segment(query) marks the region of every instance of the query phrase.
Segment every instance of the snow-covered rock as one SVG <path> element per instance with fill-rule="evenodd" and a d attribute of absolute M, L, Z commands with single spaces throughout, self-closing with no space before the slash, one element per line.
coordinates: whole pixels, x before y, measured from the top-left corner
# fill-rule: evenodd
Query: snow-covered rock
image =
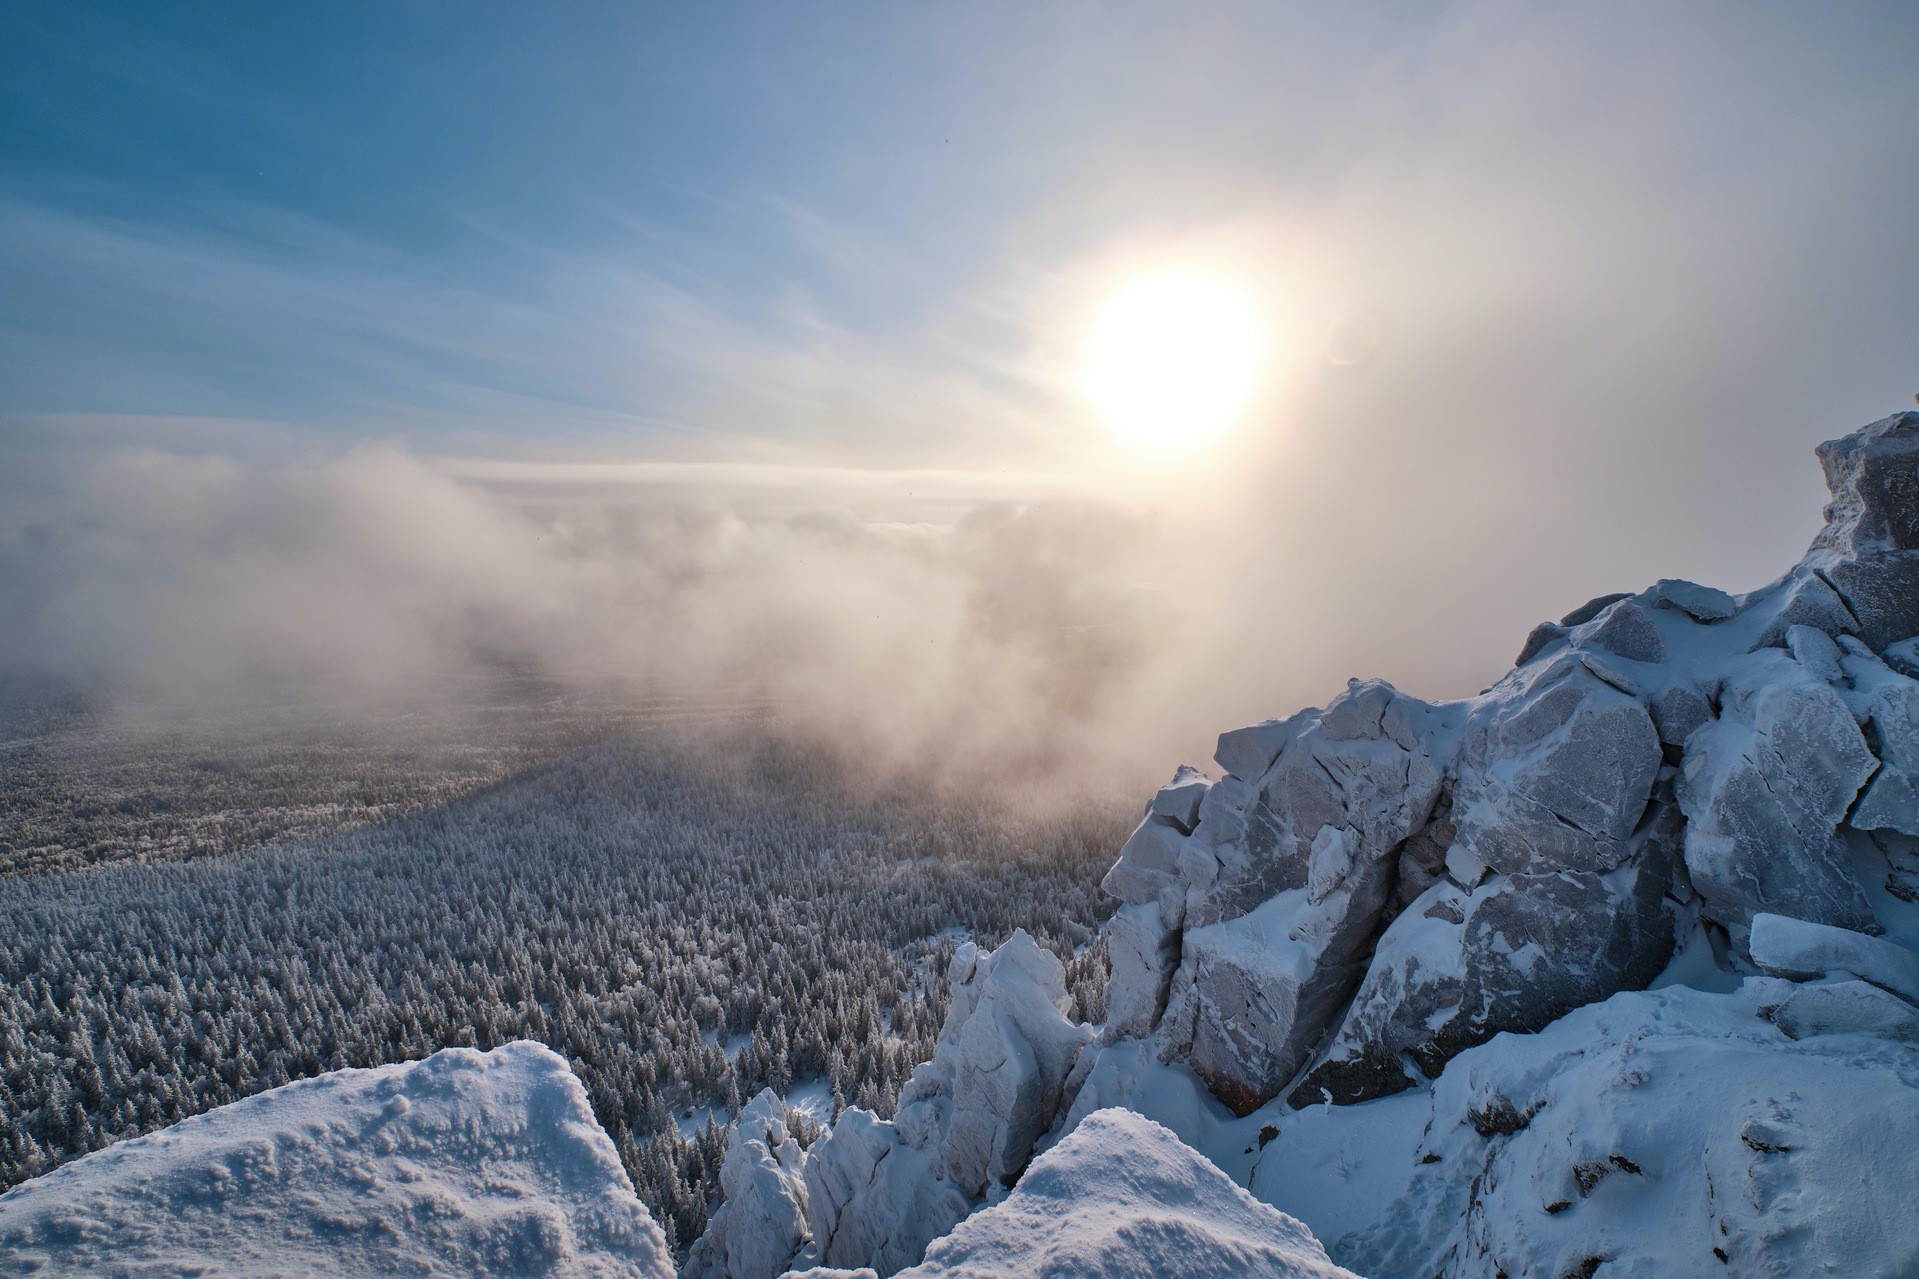
<path fill-rule="evenodd" d="M 1855 620 L 1859 637 L 1875 650 L 1919 634 L 1919 552 L 1919 413 L 1905 412 L 1882 420 L 1845 437 L 1820 444 L 1818 454 L 1832 497 L 1825 526 L 1796 574 L 1816 575 L 1828 583 Z"/>
<path fill-rule="evenodd" d="M 1302 1215 L 1341 1262 L 1376 1279 L 1494 1279 L 1499 1275 L 1697 1276 L 1919 1273 L 1919 1229 L 1912 1224 L 1909 1188 L 1919 1176 L 1919 1047 L 1893 1025 L 1905 1003 L 1860 982 L 1802 986 L 1758 976 L 1729 995 L 1676 987 L 1619 995 L 1566 1016 L 1536 1035 L 1503 1036 L 1454 1058 L 1431 1091 L 1356 1107 L 1315 1108 L 1282 1125 L 1254 1172 L 1253 1189 L 1260 1198 Z M 1789 1031 L 1781 1014 L 1809 995 L 1826 1025 Z M 1328 1177 L 1369 1198 L 1362 1213 L 1328 1195 Z"/>
<path fill-rule="evenodd" d="M 1764 649 L 1734 664 L 1722 688 L 1720 716 L 1690 736 L 1676 796 L 1687 818 L 1685 860 L 1693 884 L 1707 901 L 1707 913 L 1729 927 L 1742 928 L 1756 911 L 1782 911 L 1846 928 L 1877 930 L 1872 911 L 1848 865 L 1838 827 L 1877 763 L 1846 701 L 1825 676 L 1779 649 Z"/>
<path fill-rule="evenodd" d="M 813 1259 L 830 1266 L 868 1266 L 885 1276 L 917 1262 L 928 1244 L 966 1216 L 984 1195 L 1000 1193 L 1017 1178 L 1061 1108 L 1068 1078 L 1092 1031 L 1068 1018 L 1071 1003 L 1060 962 L 1021 930 L 988 955 L 968 942 L 955 955 L 946 974 L 952 1001 L 932 1059 L 918 1067 L 899 1097 L 895 1120 L 886 1122 L 859 1108 L 847 1109 L 803 1164 Z"/>
<path fill-rule="evenodd" d="M 849 1108 L 811 1151 L 805 1169 L 812 1243 L 807 1256 L 832 1266 L 869 1267 L 886 1276 L 918 1261 L 931 1241 L 947 1232 L 970 1212 L 974 1203 L 944 1174 L 934 1134 L 908 1122 L 917 1146 L 900 1127 L 859 1108 Z"/>
<path fill-rule="evenodd" d="M 946 1175 L 970 1198 L 983 1194 L 990 1185 L 1009 1186 L 1029 1160 L 1035 1143 L 1057 1114 L 1066 1080 L 1091 1031 L 1067 1016 L 1072 1007 L 1062 963 L 1022 930 L 987 955 L 969 943 L 956 953 L 947 973 L 951 1002 L 932 1060 L 919 1066 L 899 1096 L 896 1124 L 906 1130 L 922 1125 L 940 1128 L 941 1164 Z"/>
<path fill-rule="evenodd" d="M 810 1238 L 804 1177 L 806 1154 L 789 1129 L 787 1104 L 769 1089 L 763 1090 L 743 1109 L 731 1135 L 720 1178 L 724 1201 L 682 1266 L 682 1279 L 773 1279 L 786 1269 L 792 1257 Z"/>
<path fill-rule="evenodd" d="M 441 1275 L 667 1279 L 674 1270 L 662 1233 L 636 1197 L 611 1143 L 592 1115 L 584 1090 L 560 1057 L 538 1044 L 517 1041 L 489 1052 L 451 1048 L 419 1062 L 332 1074 L 283 1086 L 94 1153 L 0 1195 L 0 1274 L 97 1279 L 190 1275 L 242 1279 Z"/>
<path fill-rule="evenodd" d="M 1585 870 L 1490 876 L 1477 890 L 1463 890 L 1450 880 L 1437 884 L 1386 930 L 1367 976 L 1325 1055 L 1289 1095 L 1294 1106 L 1363 1100 L 1391 1093 L 1438 1075 L 1452 1056 L 1505 1030 L 1531 1030 L 1618 990 L 1645 986 L 1659 973 L 1672 949 L 1671 920 L 1662 902 L 1677 845 L 1672 822 L 1653 826 L 1633 863 L 1606 875 Z"/>
<path fill-rule="evenodd" d="M 1800 980 L 1840 972 L 1852 974 L 1919 1006 L 1919 955 L 1901 945 L 1849 930 L 1780 915 L 1760 914 L 1752 921 L 1749 946 L 1753 962 L 1769 974 Z"/>
<path fill-rule="evenodd" d="M 1242 1115 L 1282 1092 L 1298 1105 L 1371 1099 L 1438 1075 L 1452 1056 L 1503 1031 L 1536 1031 L 1576 1008 L 1650 983 L 1672 953 L 1675 919 L 1705 918 L 1741 958 L 1754 915 L 1779 912 L 1865 934 L 1882 930 L 1879 881 L 1899 899 L 1919 900 L 1919 684 L 1919 556 L 1919 413 L 1879 421 L 1818 451 L 1833 493 L 1826 525 L 1801 563 L 1774 583 L 1742 597 L 1671 578 L 1636 594 L 1604 594 L 1533 631 L 1514 670 L 1474 699 L 1429 705 L 1378 682 L 1356 682 L 1325 707 L 1222 734 L 1215 759 L 1226 773 L 1210 786 L 1184 771 L 1153 802 L 1104 884 L 1123 904 L 1109 932 L 1113 1001 L 1102 1043 L 1148 1038 L 1164 1061 L 1187 1063 L 1217 1096 Z"/>
<path fill-rule="evenodd" d="M 1185 890 L 1180 958 L 1158 1031 L 1164 1054 L 1188 1060 L 1220 1098 L 1243 1113 L 1271 1097 L 1295 1073 L 1364 972 L 1365 955 L 1399 875 L 1399 850 L 1432 818 L 1443 767 L 1425 745 L 1436 733 L 1431 708 L 1378 681 L 1354 684 L 1322 711 L 1297 716 L 1253 751 L 1240 741 L 1221 739 L 1225 758 L 1257 760 L 1271 743 L 1279 750 L 1252 786 L 1232 777 L 1207 792 L 1193 836 L 1184 836 L 1170 863 Z"/>
<path fill-rule="evenodd" d="M 1334 1265 L 1304 1225 L 1257 1200 L 1162 1126 L 1126 1110 L 1108 1109 L 1092 1114 L 1052 1150 L 1037 1158 L 1006 1199 L 971 1216 L 928 1250 L 923 1263 L 900 1273 L 909 1279 L 1111 1279 L 1115 1276 L 1177 1276 L 1204 1279 L 1349 1279 L 1349 1273 Z M 848 1279 L 859 1271 L 811 1270 L 792 1279 Z"/>

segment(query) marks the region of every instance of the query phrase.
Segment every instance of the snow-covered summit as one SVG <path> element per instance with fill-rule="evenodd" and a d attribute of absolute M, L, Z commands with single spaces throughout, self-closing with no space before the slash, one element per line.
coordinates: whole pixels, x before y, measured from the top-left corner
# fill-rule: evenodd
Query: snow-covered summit
<path fill-rule="evenodd" d="M 335 1073 L 280 1087 L 89 1155 L 0 1196 L 0 1274 L 99 1279 L 195 1275 L 207 1279 L 372 1279 L 377 1276 L 550 1276 L 554 1279 L 669 1279 L 674 1269 L 662 1233 L 636 1197 L 611 1143 L 592 1115 L 584 1090 L 560 1056 L 524 1040 L 492 1050 L 447 1049 L 419 1062 Z"/>

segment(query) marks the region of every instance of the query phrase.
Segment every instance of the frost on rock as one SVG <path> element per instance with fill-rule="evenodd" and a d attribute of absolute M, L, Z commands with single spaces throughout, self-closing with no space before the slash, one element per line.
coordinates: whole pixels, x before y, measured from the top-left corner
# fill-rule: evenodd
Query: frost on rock
<path fill-rule="evenodd" d="M 283 1086 L 88 1155 L 0 1196 L 0 1274 L 39 1276 L 180 1275 L 327 1279 L 408 1275 L 534 1275 L 583 1279 L 668 1279 L 674 1268 L 662 1234 L 635 1194 L 610 1141 L 593 1117 L 584 1089 L 558 1056 L 536 1043 L 516 1042 L 485 1053 L 456 1047 L 414 1063 L 330 1074 Z"/>
<path fill-rule="evenodd" d="M 886 1122 L 861 1109 L 849 1109 L 815 1146 L 804 1167 L 813 1259 L 830 1266 L 873 1268 L 884 1276 L 918 1261 L 928 1244 L 966 1216 L 983 1195 L 1001 1193 L 1024 1170 L 1036 1143 L 1060 1110 L 1068 1077 L 1092 1031 L 1066 1016 L 1071 1007 L 1061 962 L 1021 930 L 988 955 L 969 943 L 956 952 L 947 975 L 952 1002 L 932 1060 L 921 1065 L 900 1094 L 895 1120 Z"/>
<path fill-rule="evenodd" d="M 1729 926 L 1743 927 L 1756 911 L 1782 912 L 1855 930 L 1879 927 L 1849 867 L 1838 827 L 1877 763 L 1845 700 L 1821 673 L 1777 649 L 1764 649 L 1739 663 L 1721 693 L 1721 716 L 1689 738 L 1677 797 L 1686 816 L 1685 861 L 1693 883 L 1706 900 L 1708 915 Z"/>
<path fill-rule="evenodd" d="M 1565 1017 L 1535 1036 L 1504 1036 L 1455 1058 L 1423 1103 L 1397 1118 L 1409 1141 L 1344 1142 L 1336 1118 L 1283 1131 L 1264 1153 L 1253 1178 L 1254 1193 L 1281 1205 L 1325 1200 L 1310 1180 L 1333 1158 L 1353 1182 L 1382 1190 L 1376 1210 L 1325 1243 L 1342 1264 L 1381 1278 L 1443 1274 L 1450 1279 L 1607 1274 L 1690 1277 L 1919 1274 L 1919 1230 L 1911 1226 L 1910 1187 L 1919 1176 L 1919 1050 L 1908 1037 L 1919 1011 L 1863 982 L 1801 986 L 1757 976 L 1729 995 L 1678 987 L 1620 994 Z"/>
<path fill-rule="evenodd" d="M 1751 925 L 1750 950 L 1754 963 L 1769 974 L 1800 980 L 1838 973 L 1852 974 L 1915 1004 L 1919 1004 L 1919 955 L 1896 943 L 1848 930 L 1780 915 L 1764 914 L 1756 916 Z"/>
<path fill-rule="evenodd" d="M 1819 448 L 1832 496 L 1825 527 L 1797 567 L 1745 597 L 1670 578 L 1636 594 L 1604 594 L 1533 631 L 1514 670 L 1475 699 L 1429 705 L 1378 682 L 1355 682 L 1329 705 L 1221 735 L 1215 758 L 1225 774 L 1210 785 L 1187 769 L 1157 795 L 1104 883 L 1121 904 L 1107 934 L 1113 969 L 1104 1042 L 1147 1039 L 1166 1062 L 1186 1062 L 1217 1098 L 1242 1115 L 1283 1093 L 1296 1105 L 1366 1101 L 1439 1075 L 1449 1058 L 1504 1031 L 1537 1031 L 1577 1008 L 1650 983 L 1672 955 L 1675 919 L 1708 921 L 1725 962 L 1743 961 L 1752 918 L 1774 912 L 1867 934 L 1882 930 L 1875 893 L 1919 903 L 1919 503 L 1919 414 L 1902 413 Z"/>
<path fill-rule="evenodd" d="M 808 1241 L 807 1200 L 803 1171 L 807 1156 L 789 1130 L 787 1105 L 771 1089 L 762 1091 L 740 1113 L 719 1175 L 725 1199 L 682 1267 L 682 1279 L 773 1279 L 786 1269 L 795 1253 Z"/>
<path fill-rule="evenodd" d="M 1091 1114 L 1057 1145 L 1036 1160 L 1005 1200 L 972 1215 L 927 1251 L 924 1261 L 901 1274 L 912 1279 L 1003 1279 L 1042 1275 L 1054 1279 L 1107 1279 L 1111 1276 L 1185 1276 L 1194 1279 L 1353 1279 L 1332 1263 L 1306 1226 L 1254 1198 L 1162 1126 L 1129 1111 L 1108 1108 Z M 850 1279 L 858 1272 L 815 1270 L 794 1275 L 793 1279 Z"/>

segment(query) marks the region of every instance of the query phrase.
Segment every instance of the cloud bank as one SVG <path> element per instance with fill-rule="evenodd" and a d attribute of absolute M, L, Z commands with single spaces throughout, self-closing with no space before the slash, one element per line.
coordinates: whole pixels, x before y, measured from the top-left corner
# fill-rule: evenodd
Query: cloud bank
<path fill-rule="evenodd" d="M 10 532 L 0 544 L 1 673 L 19 681 L 54 681 L 174 725 L 302 702 L 348 715 L 428 708 L 470 695 L 475 682 L 506 680 L 577 697 L 685 696 L 767 706 L 772 727 L 838 746 L 859 764 L 972 774 L 1044 769 L 1097 749 L 1165 646 L 1148 588 L 1155 535 L 1148 515 L 1079 496 L 1023 493 L 988 501 L 969 491 L 956 519 L 883 520 L 834 502 L 817 475 L 801 475 L 808 501 L 770 501 L 728 467 L 701 488 L 673 469 L 671 486 L 645 486 L 624 470 L 610 484 L 522 483 L 509 492 L 455 476 L 397 446 L 382 444 L 331 456 L 249 461 L 149 451 L 109 452 L 76 472 L 55 516 Z M 854 498 L 871 506 L 876 479 L 848 476 Z"/>

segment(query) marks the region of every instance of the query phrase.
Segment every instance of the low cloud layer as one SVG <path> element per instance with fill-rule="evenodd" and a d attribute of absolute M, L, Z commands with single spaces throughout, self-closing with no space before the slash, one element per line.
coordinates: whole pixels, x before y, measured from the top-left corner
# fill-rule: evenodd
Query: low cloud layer
<path fill-rule="evenodd" d="M 524 485 L 511 493 L 455 477 L 396 446 L 371 446 L 329 457 L 250 462 L 147 451 L 111 453 L 76 471 L 56 514 L 10 533 L 0 551 L 3 673 L 16 681 L 57 681 L 119 708 L 151 711 L 170 724 L 302 702 L 369 713 L 429 707 L 470 695 L 475 682 L 512 678 L 568 695 L 624 697 L 681 695 L 766 704 L 785 730 L 838 744 L 860 763 L 992 772 L 1040 768 L 1089 752 L 1166 649 L 1151 589 L 1154 523 L 1142 513 L 1067 495 L 973 500 L 947 521 L 877 519 L 831 501 L 770 500 L 723 473 L 720 487 Z"/>

